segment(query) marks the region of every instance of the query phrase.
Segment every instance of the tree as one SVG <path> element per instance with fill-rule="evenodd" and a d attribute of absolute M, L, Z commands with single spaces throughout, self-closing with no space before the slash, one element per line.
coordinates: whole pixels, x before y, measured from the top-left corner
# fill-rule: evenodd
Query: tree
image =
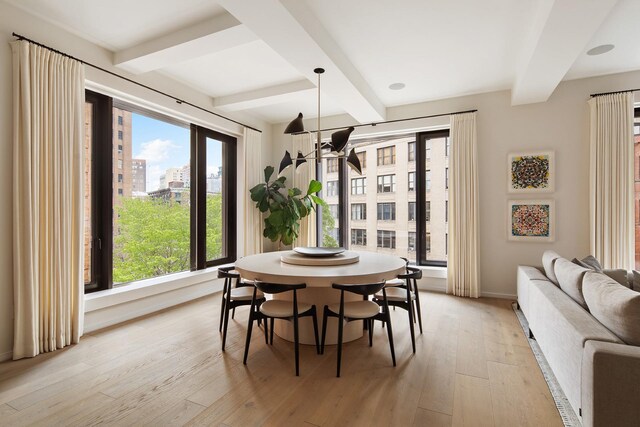
<path fill-rule="evenodd" d="M 338 247 L 339 245 L 335 238 L 330 234 L 335 227 L 335 219 L 331 213 L 329 207 L 325 204 L 322 209 L 322 225 L 323 239 L 322 246 L 327 247 Z"/>

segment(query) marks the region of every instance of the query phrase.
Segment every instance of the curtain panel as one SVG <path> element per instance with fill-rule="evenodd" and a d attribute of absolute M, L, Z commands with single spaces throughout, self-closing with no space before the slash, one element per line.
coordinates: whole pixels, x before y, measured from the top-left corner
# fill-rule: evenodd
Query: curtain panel
<path fill-rule="evenodd" d="M 294 159 L 294 164 L 292 168 L 293 186 L 299 188 L 305 195 L 311 179 L 316 179 L 316 160 L 309 160 L 296 169 L 295 166 L 295 159 L 298 151 L 307 154 L 315 150 L 315 146 L 311 133 L 305 133 L 303 134 L 293 135 L 293 149 L 291 152 Z M 302 247 L 316 246 L 316 214 L 315 211 L 301 220 L 299 236 L 293 243 L 293 247 L 299 246 Z M 323 207 L 317 206 L 320 210 Z"/>
<path fill-rule="evenodd" d="M 447 292 L 455 295 L 476 298 L 480 296 L 479 257 L 479 230 L 478 183 L 476 112 L 472 113 L 451 115 L 451 150 L 450 157 L 448 243 L 447 282 Z"/>
<path fill-rule="evenodd" d="M 261 133 L 245 127 L 244 142 L 245 189 L 244 187 L 245 206 L 244 213 L 244 256 L 263 253 L 263 238 L 262 234 L 263 226 L 261 213 L 256 207 L 250 196 L 249 190 L 263 181 L 262 158 Z"/>
<path fill-rule="evenodd" d="M 590 112 L 590 240 L 591 252 L 602 264 L 604 268 L 622 268 L 630 270 L 634 267 L 634 187 L 633 92 L 596 96 L 589 100 Z"/>
<path fill-rule="evenodd" d="M 14 163 L 13 208 L 14 290 L 14 340 L 13 359 L 32 357 L 44 352 L 49 352 L 78 342 L 83 330 L 84 304 L 83 257 L 84 197 L 84 68 L 81 63 L 24 41 L 11 42 L 13 65 L 13 157 Z"/>

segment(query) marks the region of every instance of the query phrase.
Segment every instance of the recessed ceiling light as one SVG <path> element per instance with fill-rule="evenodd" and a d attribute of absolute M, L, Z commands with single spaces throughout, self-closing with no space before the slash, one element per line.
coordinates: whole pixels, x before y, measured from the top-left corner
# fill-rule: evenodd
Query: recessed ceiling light
<path fill-rule="evenodd" d="M 604 44 L 595 47 L 587 51 L 587 55 L 591 56 L 595 56 L 603 54 L 608 52 L 614 49 L 615 46 L 612 44 Z"/>
<path fill-rule="evenodd" d="M 394 83 L 390 85 L 389 84 L 389 89 L 394 90 L 400 90 L 404 88 L 405 88 L 405 84 L 400 82 L 396 82 L 398 83 Z"/>

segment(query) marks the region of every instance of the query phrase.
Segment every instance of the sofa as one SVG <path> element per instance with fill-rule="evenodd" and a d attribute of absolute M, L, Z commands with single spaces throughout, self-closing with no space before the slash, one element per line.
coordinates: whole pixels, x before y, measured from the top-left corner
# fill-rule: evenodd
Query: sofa
<path fill-rule="evenodd" d="M 535 338 L 568 400 L 584 426 L 640 426 L 640 324 L 640 293 L 636 292 L 622 279 L 619 271 L 610 272 L 592 269 L 576 260 L 572 262 L 551 251 L 546 251 L 543 256 L 542 267 L 517 266 L 517 293 L 518 305 L 528 321 L 530 337 Z"/>

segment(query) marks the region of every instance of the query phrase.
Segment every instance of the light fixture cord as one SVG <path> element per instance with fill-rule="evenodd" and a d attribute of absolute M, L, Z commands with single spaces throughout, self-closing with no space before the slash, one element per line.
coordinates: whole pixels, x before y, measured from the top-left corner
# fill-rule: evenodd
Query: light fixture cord
<path fill-rule="evenodd" d="M 317 156 L 316 154 L 317 159 L 317 163 L 321 164 L 322 160 L 321 145 L 321 131 L 320 120 L 321 122 L 320 113 L 320 87 L 321 73 L 318 73 L 318 101 L 317 124 Z"/>

